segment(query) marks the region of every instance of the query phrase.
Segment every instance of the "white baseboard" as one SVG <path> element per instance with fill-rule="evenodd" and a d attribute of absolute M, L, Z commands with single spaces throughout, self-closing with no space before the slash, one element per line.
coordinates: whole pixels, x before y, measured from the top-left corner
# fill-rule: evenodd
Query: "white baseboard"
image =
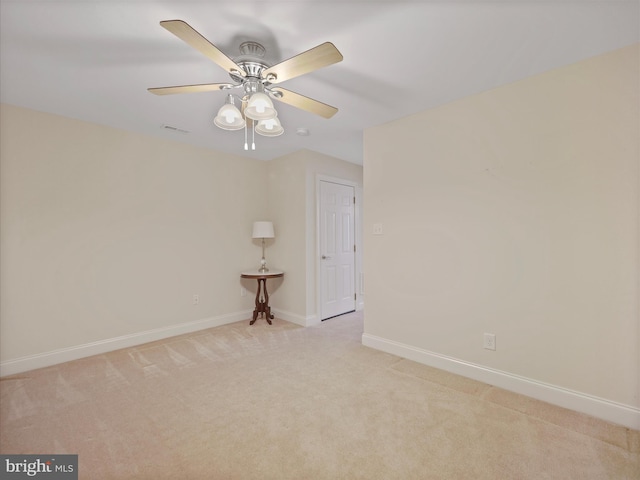
<path fill-rule="evenodd" d="M 90 343 L 10 360 L 0 363 L 0 377 L 20 373 L 61 363 L 147 343 L 167 338 L 236 322 L 251 318 L 252 310 L 234 313 L 151 330 Z"/>
<path fill-rule="evenodd" d="M 457 359 L 365 333 L 362 337 L 363 345 L 426 365 L 453 373 L 549 403 L 593 416 L 611 422 L 634 429 L 640 430 L 640 409 L 590 395 L 501 371 Z"/>
<path fill-rule="evenodd" d="M 303 316 L 289 312 L 277 309 L 272 309 L 272 314 L 281 319 L 289 322 L 297 324 L 304 327 L 310 326 L 316 323 L 315 319 L 316 317 L 315 315 L 307 316 Z"/>

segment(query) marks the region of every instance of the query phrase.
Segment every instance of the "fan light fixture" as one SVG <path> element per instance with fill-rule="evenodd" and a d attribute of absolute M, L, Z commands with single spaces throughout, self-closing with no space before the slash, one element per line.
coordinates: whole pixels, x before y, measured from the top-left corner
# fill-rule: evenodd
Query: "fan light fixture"
<path fill-rule="evenodd" d="M 277 118 L 277 113 L 269 96 L 264 92 L 264 88 L 260 83 L 248 81 L 245 88 L 247 94 L 240 100 L 244 107 L 242 113 L 235 105 L 233 94 L 228 94 L 226 102 L 219 110 L 213 122 L 216 126 L 224 130 L 239 130 L 244 128 L 244 150 L 255 150 L 255 133 L 268 137 L 275 137 L 283 134 L 284 130 L 280 122 Z M 250 136 L 247 130 L 251 131 Z"/>
<path fill-rule="evenodd" d="M 261 91 L 250 92 L 261 87 L 253 83 L 247 82 L 249 93 L 239 100 L 244 106 L 242 113 L 235 105 L 233 94 L 228 94 L 226 102 L 219 110 L 214 120 L 214 124 L 221 129 L 230 131 L 245 129 L 244 150 L 255 150 L 255 133 L 268 137 L 275 137 L 283 134 L 284 130 L 277 117 L 277 113 L 269 96 Z"/>

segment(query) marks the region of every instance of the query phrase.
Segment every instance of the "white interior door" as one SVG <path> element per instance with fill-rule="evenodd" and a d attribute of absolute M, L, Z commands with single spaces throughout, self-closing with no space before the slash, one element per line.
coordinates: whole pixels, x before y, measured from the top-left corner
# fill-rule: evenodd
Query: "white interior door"
<path fill-rule="evenodd" d="M 320 181 L 320 249 L 321 289 L 321 320 L 323 320 L 355 310 L 355 217 L 355 190 L 353 186 L 343 185 L 326 181 Z"/>

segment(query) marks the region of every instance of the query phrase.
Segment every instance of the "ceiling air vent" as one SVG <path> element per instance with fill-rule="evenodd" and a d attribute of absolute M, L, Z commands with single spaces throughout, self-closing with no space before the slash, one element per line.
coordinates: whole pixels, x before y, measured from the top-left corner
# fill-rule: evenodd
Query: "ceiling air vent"
<path fill-rule="evenodd" d="M 186 134 L 190 133 L 189 131 L 173 126 L 165 124 L 163 124 L 161 128 L 165 130 L 167 130 L 182 134 Z"/>

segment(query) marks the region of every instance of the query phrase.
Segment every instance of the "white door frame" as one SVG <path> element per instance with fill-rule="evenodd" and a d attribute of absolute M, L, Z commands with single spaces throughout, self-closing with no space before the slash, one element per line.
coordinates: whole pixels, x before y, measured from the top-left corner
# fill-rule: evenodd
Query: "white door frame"
<path fill-rule="evenodd" d="M 316 280 L 316 313 L 315 318 L 318 325 L 321 321 L 322 279 L 321 265 L 320 238 L 320 211 L 321 207 L 320 188 L 320 182 L 322 181 L 334 183 L 346 186 L 353 187 L 356 200 L 354 207 L 354 239 L 356 247 L 355 263 L 354 268 L 354 289 L 356 293 L 356 297 L 355 306 L 357 311 L 363 309 L 363 286 L 362 263 L 361 215 L 362 189 L 360 185 L 356 182 L 344 179 L 320 174 L 316 174 L 315 188 L 316 190 L 316 221 L 315 258 Z"/>

